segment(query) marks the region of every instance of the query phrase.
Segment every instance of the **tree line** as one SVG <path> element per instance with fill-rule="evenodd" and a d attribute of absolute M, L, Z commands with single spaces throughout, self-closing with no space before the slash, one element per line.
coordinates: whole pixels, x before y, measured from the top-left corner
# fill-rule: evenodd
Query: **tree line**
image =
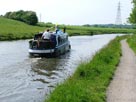
<path fill-rule="evenodd" d="M 20 11 L 8 12 L 3 16 L 7 18 L 16 20 L 24 22 L 30 25 L 36 25 L 38 22 L 38 18 L 36 14 L 36 12 L 32 11 L 28 11 L 18 10 Z"/>

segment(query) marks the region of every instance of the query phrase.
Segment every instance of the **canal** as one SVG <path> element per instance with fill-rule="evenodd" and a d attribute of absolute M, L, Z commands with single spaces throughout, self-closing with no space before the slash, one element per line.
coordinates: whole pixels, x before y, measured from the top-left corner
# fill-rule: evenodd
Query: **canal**
<path fill-rule="evenodd" d="M 54 88 L 58 83 L 62 82 L 71 75 L 76 69 L 78 65 L 82 62 L 90 60 L 97 51 L 98 51 L 107 44 L 111 40 L 117 36 L 117 34 L 106 34 L 104 35 L 84 36 L 77 36 L 69 37 L 69 38 L 71 45 L 71 51 L 67 53 L 66 54 L 56 58 L 30 58 L 28 52 L 28 40 L 8 41 L 1 41 L 0 44 L 0 102 L 42 102 L 45 98 Z"/>

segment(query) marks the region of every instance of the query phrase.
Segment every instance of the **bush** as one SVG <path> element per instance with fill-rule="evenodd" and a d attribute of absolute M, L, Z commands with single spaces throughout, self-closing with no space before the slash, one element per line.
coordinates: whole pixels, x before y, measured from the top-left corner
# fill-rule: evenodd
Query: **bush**
<path fill-rule="evenodd" d="M 12 19 L 22 21 L 28 24 L 32 25 L 36 25 L 38 21 L 38 18 L 35 12 L 31 11 L 27 11 L 19 10 L 21 11 L 12 12 L 8 12 L 3 16 L 10 19 Z"/>

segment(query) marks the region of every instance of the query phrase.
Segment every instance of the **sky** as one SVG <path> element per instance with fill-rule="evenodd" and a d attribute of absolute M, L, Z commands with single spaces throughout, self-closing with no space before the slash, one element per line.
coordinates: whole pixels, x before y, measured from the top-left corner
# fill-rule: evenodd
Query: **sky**
<path fill-rule="evenodd" d="M 121 13 L 122 23 L 127 23 L 127 19 L 129 16 L 131 12 L 133 6 L 131 2 L 132 0 L 4 0 L 0 0 L 0 15 L 4 15 L 5 13 L 10 11 L 27 10 L 35 11 L 39 19 L 39 21 L 44 22 L 50 22 L 60 24 L 78 25 L 89 24 L 114 24 L 116 20 L 117 11 L 118 3 L 120 1 L 121 3 Z"/>

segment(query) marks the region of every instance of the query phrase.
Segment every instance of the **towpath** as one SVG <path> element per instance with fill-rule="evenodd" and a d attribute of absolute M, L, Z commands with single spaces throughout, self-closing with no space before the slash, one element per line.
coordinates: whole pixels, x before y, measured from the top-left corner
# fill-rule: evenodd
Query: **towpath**
<path fill-rule="evenodd" d="M 123 40 L 121 41 L 122 49 L 122 55 L 119 66 L 118 66 L 113 79 L 111 82 L 107 91 L 107 102 L 136 102 L 136 57 L 134 53 L 129 47 L 126 41 L 127 40 Z"/>

